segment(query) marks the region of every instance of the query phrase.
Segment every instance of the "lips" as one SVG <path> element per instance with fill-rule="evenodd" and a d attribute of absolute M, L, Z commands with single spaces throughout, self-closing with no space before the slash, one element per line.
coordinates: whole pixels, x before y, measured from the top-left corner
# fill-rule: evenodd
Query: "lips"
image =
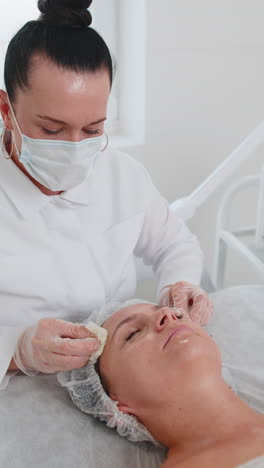
<path fill-rule="evenodd" d="M 166 341 L 163 348 L 164 349 L 170 340 L 172 336 L 179 332 L 183 330 L 189 330 L 193 331 L 192 328 L 189 327 L 185 325 L 183 325 L 173 329 L 169 336 L 169 337 Z"/>

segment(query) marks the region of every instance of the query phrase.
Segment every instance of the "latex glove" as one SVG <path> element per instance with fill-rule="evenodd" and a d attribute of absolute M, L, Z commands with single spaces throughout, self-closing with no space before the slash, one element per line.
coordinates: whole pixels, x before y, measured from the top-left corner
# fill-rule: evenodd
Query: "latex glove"
<path fill-rule="evenodd" d="M 214 307 L 212 302 L 208 295 L 204 290 L 197 286 L 184 281 L 180 281 L 172 285 L 169 285 L 162 289 L 163 292 L 159 304 L 177 308 L 178 312 L 189 312 L 190 316 L 192 320 L 201 324 L 202 325 L 206 325 L 212 316 Z"/>
<path fill-rule="evenodd" d="M 28 375 L 36 375 L 39 371 L 45 373 L 51 374 L 52 373 L 80 368 L 86 364 L 91 354 L 100 348 L 100 343 L 96 338 L 94 334 L 83 325 L 57 319 L 50 318 L 46 318 L 40 320 L 37 324 L 24 330 L 19 339 L 16 348 L 13 358 L 18 368 Z"/>

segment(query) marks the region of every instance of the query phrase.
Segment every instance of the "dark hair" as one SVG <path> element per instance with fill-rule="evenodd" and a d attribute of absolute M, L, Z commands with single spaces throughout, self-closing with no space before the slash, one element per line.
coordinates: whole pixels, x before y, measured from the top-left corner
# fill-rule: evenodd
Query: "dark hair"
<path fill-rule="evenodd" d="M 88 9 L 93 0 L 38 0 L 38 7 L 41 13 L 38 20 L 27 22 L 16 34 L 9 43 L 5 59 L 4 76 L 6 88 L 10 100 L 14 102 L 17 87 L 24 89 L 29 87 L 29 76 L 32 63 L 32 58 L 38 55 L 51 60 L 60 67 L 79 72 L 94 72 L 105 69 L 109 72 L 110 84 L 112 84 L 113 76 L 113 68 L 111 56 L 108 48 L 102 37 L 90 25 L 93 20 Z"/>

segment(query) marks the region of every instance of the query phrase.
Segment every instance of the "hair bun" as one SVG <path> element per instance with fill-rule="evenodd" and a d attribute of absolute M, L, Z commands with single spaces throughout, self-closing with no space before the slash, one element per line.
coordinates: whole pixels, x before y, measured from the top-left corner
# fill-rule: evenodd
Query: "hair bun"
<path fill-rule="evenodd" d="M 90 12 L 88 10 L 93 0 L 38 0 L 38 7 L 41 13 L 39 20 L 44 23 L 55 26 L 87 27 L 91 25 L 92 21 L 92 17 Z"/>

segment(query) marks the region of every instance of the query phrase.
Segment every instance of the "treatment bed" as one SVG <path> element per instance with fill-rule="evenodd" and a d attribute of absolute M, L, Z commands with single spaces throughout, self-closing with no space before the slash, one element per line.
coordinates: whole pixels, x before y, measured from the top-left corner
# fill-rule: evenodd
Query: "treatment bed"
<path fill-rule="evenodd" d="M 67 468 L 74 466 L 81 468 L 104 468 L 108 467 L 123 468 L 157 468 L 165 456 L 165 450 L 152 447 L 141 447 L 120 437 L 117 433 L 98 420 L 80 411 L 72 402 L 66 389 L 61 387 L 55 375 L 47 375 L 41 374 L 35 377 L 29 377 L 20 373 L 11 380 L 9 385 L 0 395 L 0 454 L 1 466 L 8 468 L 56 468 L 60 466 Z M 264 413 L 264 368 L 263 364 L 264 346 L 263 336 L 264 324 L 263 304 L 264 300 L 264 286 L 241 286 L 218 291 L 211 295 L 215 305 L 214 318 L 206 328 L 221 348 L 223 363 L 223 377 L 242 399 L 258 412 Z"/>

